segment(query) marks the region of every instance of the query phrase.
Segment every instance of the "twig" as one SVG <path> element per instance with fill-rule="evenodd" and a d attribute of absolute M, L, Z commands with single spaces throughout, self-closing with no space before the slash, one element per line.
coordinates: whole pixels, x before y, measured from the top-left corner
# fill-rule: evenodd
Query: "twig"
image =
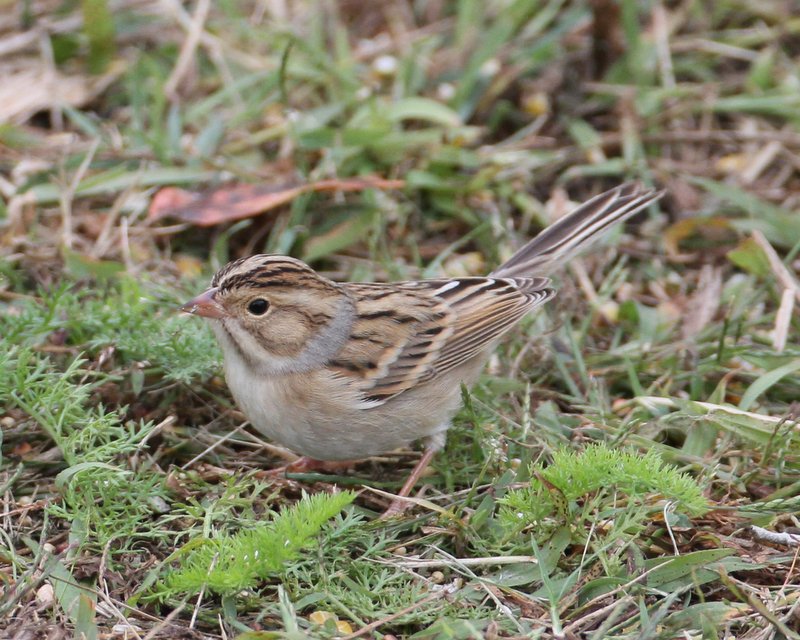
<path fill-rule="evenodd" d="M 600 594 L 582 605 L 575 614 L 590 609 L 594 606 L 602 601 L 612 597 L 621 592 L 624 592 L 632 586 L 637 583 L 643 582 L 649 574 L 659 569 L 662 569 L 678 559 L 679 558 L 672 558 L 663 563 L 655 565 L 646 571 L 640 574 L 626 583 L 608 592 Z M 573 632 L 589 623 L 596 617 L 603 615 L 605 610 L 613 608 L 613 604 L 591 613 L 577 620 L 564 628 L 564 632 L 565 636 L 569 637 L 569 633 Z"/>
<path fill-rule="evenodd" d="M 599 309 L 600 305 L 600 301 L 597 292 L 590 279 L 583 261 L 579 259 L 573 259 L 569 264 L 570 270 L 577 280 L 580 287 L 591 306 Z"/>
<path fill-rule="evenodd" d="M 800 284 L 794 276 L 785 265 L 761 231 L 755 230 L 752 234 L 753 239 L 766 255 L 770 268 L 778 281 L 784 288 L 780 306 L 776 317 L 773 344 L 777 351 L 782 351 L 786 343 L 794 305 L 793 301 L 787 301 L 791 297 L 800 302 Z"/>
<path fill-rule="evenodd" d="M 702 38 L 689 37 L 673 42 L 671 46 L 671 51 L 675 53 L 694 52 L 708 52 L 723 57 L 752 62 L 758 59 L 759 52 L 713 40 Z"/>
<path fill-rule="evenodd" d="M 121 213 L 124 204 L 134 189 L 130 187 L 118 196 L 115 200 L 107 215 L 101 231 L 93 246 L 89 252 L 89 255 L 94 258 L 99 259 L 105 254 L 112 242 L 111 235 L 113 231 L 114 225 Z"/>
<path fill-rule="evenodd" d="M 800 547 L 800 534 L 793 534 L 785 532 L 775 532 L 759 527 L 755 525 L 751 525 L 746 529 L 755 541 L 771 545 L 777 545 L 789 547 Z"/>
<path fill-rule="evenodd" d="M 497 609 L 507 617 L 511 623 L 515 625 L 521 634 L 523 630 L 518 619 L 515 618 L 510 608 L 502 602 L 495 592 L 496 584 L 492 581 L 477 575 L 467 566 L 450 554 L 432 544 L 431 548 L 448 560 L 452 569 L 473 580 L 477 581 L 487 594 L 494 602 Z"/>
<path fill-rule="evenodd" d="M 656 53 L 661 74 L 662 84 L 667 90 L 672 90 L 676 87 L 676 83 L 671 56 L 669 38 L 669 16 L 662 4 L 658 3 L 652 10 L 653 31 L 655 42 Z"/>
<path fill-rule="evenodd" d="M 201 603 L 204 596 L 207 583 L 204 583 L 199 593 L 198 594 L 194 609 L 190 620 L 189 629 L 193 630 L 195 625 L 198 613 L 200 609 Z M 213 557 L 208 570 L 208 574 L 211 575 L 219 558 L 218 554 Z"/>
<path fill-rule="evenodd" d="M 202 458 L 208 453 L 241 431 L 249 422 L 245 421 L 231 431 L 226 433 L 224 437 L 220 438 L 183 465 L 181 466 L 181 470 L 185 470 L 193 465 L 197 461 Z"/>
<path fill-rule="evenodd" d="M 769 142 L 754 155 L 747 164 L 740 175 L 741 180 L 744 185 L 750 185 L 755 182 L 758 178 L 783 150 L 783 146 L 780 141 L 774 140 Z"/>
<path fill-rule="evenodd" d="M 773 347 L 779 353 L 783 352 L 787 342 L 791 321 L 793 315 L 795 303 L 795 292 L 788 288 L 783 290 L 780 305 L 776 314 L 773 341 Z"/>
<path fill-rule="evenodd" d="M 23 294 L 11 291 L 5 290 L 0 290 L 0 299 L 17 300 L 29 300 L 34 302 L 41 303 L 43 298 L 36 296 L 27 294 Z"/>
<path fill-rule="evenodd" d="M 139 449 L 143 448 L 150 438 L 154 437 L 156 435 L 166 428 L 172 425 L 177 421 L 177 417 L 174 415 L 169 415 L 158 424 L 144 437 L 139 446 Z"/>
<path fill-rule="evenodd" d="M 72 32 L 80 28 L 83 23 L 82 15 L 77 15 L 51 22 L 45 19 L 38 22 L 36 28 L 20 33 L 12 33 L 0 40 L 0 58 L 36 47 L 43 34 L 48 36 Z"/>
<path fill-rule="evenodd" d="M 164 92 L 170 100 L 174 101 L 178 99 L 177 89 L 189 70 L 196 50 L 200 42 L 204 29 L 204 25 L 208 17 L 210 6 L 210 0 L 198 0 L 197 6 L 188 29 L 187 35 L 184 41 L 174 68 L 164 86 Z"/>
<path fill-rule="evenodd" d="M 187 600 L 185 599 L 162 620 L 156 625 L 144 636 L 143 640 L 151 640 L 157 636 L 165 627 L 172 626 L 172 621 L 179 616 L 187 604 Z"/>
<path fill-rule="evenodd" d="M 792 640 L 800 640 L 800 635 L 795 632 L 779 619 L 774 614 L 759 597 L 747 590 L 748 585 L 736 580 L 727 574 L 724 568 L 720 567 L 718 570 L 721 583 L 743 602 L 747 604 L 756 612 L 761 616 L 786 638 Z"/>
<path fill-rule="evenodd" d="M 441 598 L 446 594 L 445 590 L 434 593 L 423 599 L 403 609 L 363 627 L 355 632 L 343 637 L 341 640 L 350 640 L 357 638 L 373 631 L 386 624 L 428 603 Z"/>
<path fill-rule="evenodd" d="M 4 518 L 9 516 L 16 515 L 22 513 L 26 513 L 32 510 L 37 510 L 45 507 L 49 505 L 51 501 L 50 499 L 42 499 L 24 506 L 0 514 L 0 517 Z"/>
<path fill-rule="evenodd" d="M 704 130 L 698 131 L 680 130 L 641 134 L 641 141 L 648 143 L 680 143 L 685 144 L 698 143 L 702 144 L 713 143 L 738 143 L 751 141 L 762 142 L 776 141 L 785 146 L 800 146 L 800 135 L 789 131 L 748 131 Z M 601 135 L 600 145 L 604 147 L 620 145 L 622 138 L 622 133 L 612 132 Z"/>
<path fill-rule="evenodd" d="M 133 273 L 134 269 L 134 265 L 133 263 L 128 230 L 129 230 L 129 219 L 126 217 L 122 217 L 120 223 L 120 236 L 119 240 L 120 244 L 120 248 L 126 268 L 127 273 Z"/>
<path fill-rule="evenodd" d="M 376 560 L 376 563 L 405 568 L 432 568 L 451 567 L 456 563 L 466 566 L 502 565 L 524 563 L 538 563 L 537 557 L 533 556 L 518 555 L 516 556 L 478 557 L 472 558 L 434 559 L 412 559 L 396 561 L 384 560 Z"/>
<path fill-rule="evenodd" d="M 751 234 L 754 240 L 765 253 L 774 274 L 783 286 L 793 290 L 798 300 L 800 301 L 800 284 L 795 278 L 784 264 L 772 246 L 760 230 L 756 230 Z"/>
<path fill-rule="evenodd" d="M 447 517 L 452 517 L 452 514 L 448 510 L 433 503 L 427 500 L 413 497 L 411 496 L 401 496 L 369 486 L 364 485 L 363 489 L 369 492 L 394 500 L 399 500 L 407 502 L 417 506 L 420 506 L 432 511 L 436 512 Z"/>
<path fill-rule="evenodd" d="M 62 214 L 62 244 L 68 249 L 72 247 L 72 203 L 80 184 L 89 168 L 99 146 L 100 142 L 100 138 L 95 138 L 72 179 L 61 192 L 60 197 L 60 206 Z"/>
<path fill-rule="evenodd" d="M 579 618 L 565 627 L 563 631 L 565 637 L 576 637 L 573 632 L 581 627 L 585 627 L 596 619 L 605 617 L 610 612 L 624 603 L 633 604 L 633 597 L 628 594 L 617 600 L 613 600 L 611 603 L 584 616 Z M 599 598 L 605 598 L 605 595 Z M 573 634 L 572 636 L 568 634 Z"/>
<path fill-rule="evenodd" d="M 664 524 L 666 528 L 673 546 L 675 556 L 679 556 L 680 552 L 671 526 L 669 522 L 669 514 L 674 512 L 676 504 L 672 500 L 668 500 L 664 506 L 663 510 Z"/>
<path fill-rule="evenodd" d="M 103 549 L 97 574 L 98 578 L 98 588 L 96 590 L 98 600 L 103 599 L 97 604 L 98 610 L 102 604 L 110 612 L 115 615 L 120 622 L 126 626 L 126 636 L 128 631 L 138 640 L 142 640 L 135 626 L 129 622 L 127 618 L 118 607 L 111 596 L 107 581 L 105 578 L 107 561 L 112 542 L 110 538 Z"/>

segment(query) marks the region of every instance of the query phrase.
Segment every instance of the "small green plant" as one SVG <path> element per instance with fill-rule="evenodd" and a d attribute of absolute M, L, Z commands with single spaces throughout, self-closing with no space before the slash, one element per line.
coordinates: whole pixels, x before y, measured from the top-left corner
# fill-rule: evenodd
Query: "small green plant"
<path fill-rule="evenodd" d="M 67 345 L 77 347 L 92 355 L 106 347 L 114 347 L 115 361 L 121 365 L 136 364 L 135 370 L 163 374 L 166 379 L 186 383 L 209 377 L 218 371 L 221 357 L 210 330 L 202 323 L 186 317 L 178 311 L 180 292 L 168 291 L 165 287 L 120 276 L 116 281 L 99 286 L 99 291 L 83 291 L 66 284 L 39 293 L 41 301 L 28 300 L 17 302 L 13 314 L 0 315 L 0 334 L 11 343 L 35 346 L 45 343 L 54 332 L 59 332 Z"/>
<path fill-rule="evenodd" d="M 172 555 L 170 559 L 179 561 L 179 566 L 169 572 L 156 591 L 157 598 L 165 599 L 177 594 L 198 593 L 204 588 L 221 595 L 227 595 L 255 587 L 258 582 L 278 573 L 304 548 L 308 547 L 326 522 L 354 500 L 356 493 L 344 491 L 336 494 L 305 495 L 297 504 L 280 512 L 268 523 L 232 534 L 222 534 L 215 538 L 201 538 L 192 540 Z"/>
<path fill-rule="evenodd" d="M 790 308 L 800 235 L 796 204 L 798 130 L 799 27 L 790 2 L 693 2 L 412 2 L 408 11 L 357 11 L 336 2 L 201 2 L 160 12 L 158 3 L 76 0 L 57 3 L 23 2 L 0 38 L 42 42 L 53 73 L 67 75 L 76 91 L 33 92 L 37 99 L 2 103 L 0 170 L 0 523 L 0 616 L 6 635 L 100 637 L 124 634 L 166 640 L 187 635 L 332 639 L 349 633 L 312 614 L 329 612 L 359 635 L 444 640 L 486 637 L 578 638 L 761 637 L 772 629 L 788 638 L 799 590 L 791 545 L 741 554 L 739 540 L 747 524 L 781 533 L 800 506 L 800 445 L 795 402 L 800 381 L 800 321 Z M 165 585 L 207 547 L 195 581 L 226 567 L 221 542 L 265 526 L 307 492 L 333 493 L 331 475 L 273 483 L 255 470 L 275 462 L 260 435 L 244 426 L 220 375 L 221 356 L 207 322 L 178 313 L 178 305 L 206 288 L 211 272 L 231 259 L 256 252 L 294 255 L 341 281 L 482 275 L 575 202 L 627 179 L 667 188 L 662 212 L 650 211 L 555 277 L 559 296 L 504 338 L 419 490 L 445 513 L 419 506 L 397 521 L 365 524 L 366 512 L 351 506 L 324 523 L 310 543 L 245 592 L 189 598 Z M 284 187 L 368 175 L 405 181 L 405 188 L 305 193 L 255 217 L 206 228 L 147 215 L 161 186 L 178 188 L 227 214 L 280 200 Z M 393 456 L 357 466 L 348 479 L 397 487 L 411 460 Z M 23 90 L 39 52 L 12 47 L 3 84 Z M 690 460 L 694 482 L 645 452 L 651 448 L 669 461 Z M 719 511 L 693 518 L 705 508 L 696 483 Z M 233 203 L 230 187 L 245 184 L 254 190 Z M 175 29 L 189 30 L 188 47 L 176 42 Z M 378 503 L 365 492 L 357 500 L 372 510 Z M 126 55 L 115 54 L 115 29 Z"/>
<path fill-rule="evenodd" d="M 10 407 L 16 406 L 23 410 L 43 428 L 56 444 L 69 466 L 85 463 L 108 463 L 118 456 L 134 452 L 151 429 L 152 425 L 144 425 L 134 428 L 121 424 L 119 412 L 106 410 L 101 405 L 91 406 L 91 397 L 98 384 L 105 382 L 106 376 L 84 369 L 85 359 L 75 358 L 63 372 L 58 370 L 50 359 L 28 348 L 18 348 L 2 340 L 0 344 L 3 354 L 0 358 L 0 394 L 9 399 Z"/>
<path fill-rule="evenodd" d="M 653 450 L 643 455 L 630 449 L 616 450 L 605 444 L 595 444 L 580 453 L 561 448 L 554 455 L 552 464 L 546 468 L 540 464 L 531 467 L 531 483 L 524 488 L 511 490 L 502 501 L 499 520 L 505 533 L 511 535 L 534 526 L 537 540 L 546 540 L 549 533 L 579 518 L 583 521 L 593 516 L 598 519 L 612 519 L 617 523 L 625 523 L 625 529 L 632 530 L 652 509 L 662 509 L 670 500 L 677 510 L 692 515 L 700 515 L 709 508 L 695 479 L 664 463 Z"/>
<path fill-rule="evenodd" d="M 7 399 L 7 408 L 19 407 L 44 429 L 59 449 L 67 466 L 57 476 L 55 482 L 63 499 L 48 506 L 50 513 L 78 525 L 79 540 L 103 547 L 110 539 L 128 539 L 135 534 L 139 522 L 152 516 L 154 501 L 164 501 L 166 492 L 160 475 L 130 469 L 120 462 L 140 449 L 154 428 L 154 424 L 124 421 L 120 412 L 92 403 L 92 396 L 98 384 L 105 382 L 108 376 L 83 369 L 85 361 L 80 358 L 73 359 L 65 371 L 59 371 L 49 358 L 28 348 L 15 347 L 0 339 L 0 396 Z"/>

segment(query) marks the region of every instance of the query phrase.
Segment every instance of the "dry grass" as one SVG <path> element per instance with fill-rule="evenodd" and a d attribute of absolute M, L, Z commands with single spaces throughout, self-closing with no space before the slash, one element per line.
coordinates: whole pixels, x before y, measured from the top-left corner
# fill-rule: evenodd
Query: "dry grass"
<path fill-rule="evenodd" d="M 111 3 L 83 2 L 0 3 L 0 423 L 2 430 L 0 537 L 0 635 L 11 637 L 211 638 L 270 631 L 277 637 L 556 638 L 798 637 L 797 543 L 798 427 L 797 251 L 800 246 L 800 23 L 789 2 L 639 3 L 628 0 L 561 3 L 384 0 L 369 4 L 327 1 L 197 2 L 126 0 Z M 499 352 L 486 378 L 471 395 L 410 516 L 391 524 L 372 522 L 417 455 L 407 451 L 360 463 L 341 477 L 312 475 L 271 482 L 256 473 L 286 455 L 248 429 L 226 393 L 212 339 L 202 327 L 174 315 L 174 306 L 230 258 L 258 251 L 292 253 L 337 278 L 377 279 L 482 273 L 574 201 L 631 177 L 664 187 L 668 197 L 621 238 L 570 266 L 552 309 L 525 324 Z M 324 493 L 346 485 L 361 490 L 354 506 L 324 528 L 315 549 L 241 594 L 165 595 L 160 585 L 173 550 L 192 540 L 253 528 L 305 492 Z M 541 476 L 562 447 L 585 453 L 595 441 L 656 453 L 695 478 L 713 509 L 689 512 L 652 486 L 639 495 L 596 488 L 577 496 Z M 503 501 L 535 489 L 553 513 L 515 531 L 503 518 Z"/>

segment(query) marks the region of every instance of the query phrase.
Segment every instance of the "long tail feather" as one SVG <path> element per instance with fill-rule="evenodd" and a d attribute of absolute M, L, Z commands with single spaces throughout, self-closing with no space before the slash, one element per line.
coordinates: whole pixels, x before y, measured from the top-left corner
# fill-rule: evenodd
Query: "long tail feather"
<path fill-rule="evenodd" d="M 607 232 L 611 226 L 632 216 L 659 199 L 665 192 L 643 188 L 639 183 L 626 183 L 594 197 L 544 230 L 519 250 L 506 262 L 490 275 L 498 277 L 521 277 L 535 275 L 547 275 L 561 266 Z"/>

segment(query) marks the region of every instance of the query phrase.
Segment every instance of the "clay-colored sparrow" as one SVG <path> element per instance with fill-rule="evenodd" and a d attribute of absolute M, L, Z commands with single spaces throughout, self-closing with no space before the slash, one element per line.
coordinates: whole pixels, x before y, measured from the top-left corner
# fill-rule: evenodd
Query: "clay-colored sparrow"
<path fill-rule="evenodd" d="M 236 401 L 254 427 L 278 443 L 305 457 L 294 467 L 313 468 L 315 461 L 345 461 L 383 454 L 423 438 L 426 451 L 398 495 L 407 496 L 436 451 L 442 447 L 451 419 L 461 405 L 460 384 L 472 385 L 501 336 L 530 311 L 556 295 L 545 277 L 610 228 L 656 201 L 662 193 L 628 183 L 597 196 L 543 231 L 488 276 L 387 283 L 337 283 L 323 277 L 299 260 L 285 256 L 256 255 L 231 262 L 215 275 L 209 289 L 183 306 L 184 311 L 208 318 L 223 351 L 226 381 Z M 398 499 L 389 512 L 401 511 L 404 502 Z"/>

